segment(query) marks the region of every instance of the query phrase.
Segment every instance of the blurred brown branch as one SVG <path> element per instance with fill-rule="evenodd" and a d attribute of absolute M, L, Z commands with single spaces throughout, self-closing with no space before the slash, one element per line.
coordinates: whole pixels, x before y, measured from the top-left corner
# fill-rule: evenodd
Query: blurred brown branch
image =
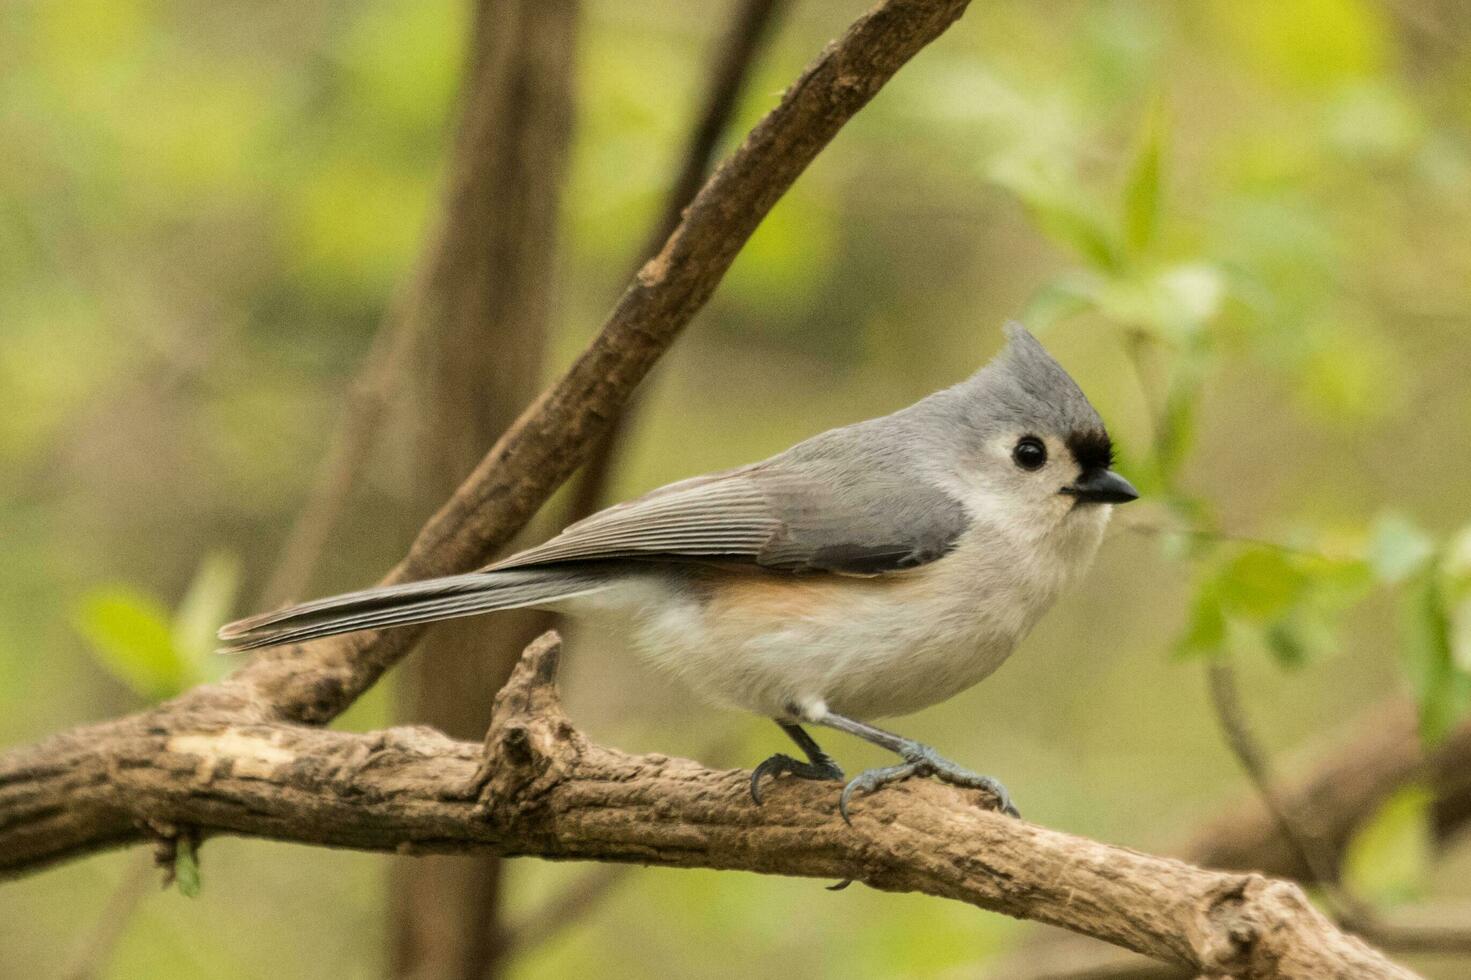
<path fill-rule="evenodd" d="M 714 161 L 718 144 L 735 112 L 763 42 L 773 29 L 784 0 L 736 0 L 734 17 L 719 45 L 703 108 L 690 136 L 676 177 L 665 199 L 664 207 L 636 258 L 640 264 L 655 255 L 679 222 L 684 209 L 698 191 Z M 591 454 L 580 475 L 569 506 L 567 523 L 589 515 L 602 505 L 638 402 L 634 398 L 616 415 Z"/>
<path fill-rule="evenodd" d="M 1394 698 L 1373 708 L 1325 740 L 1330 749 L 1314 753 L 1315 759 L 1290 767 L 1298 775 L 1274 781 L 1277 804 L 1320 849 L 1319 860 L 1336 868 L 1357 829 L 1400 787 L 1423 778 L 1433 793 L 1433 827 L 1443 845 L 1471 819 L 1471 723 L 1464 723 L 1428 753 L 1419 738 L 1414 707 L 1406 698 Z M 1227 807 L 1172 853 L 1205 867 L 1254 872 L 1307 882 L 1314 876 L 1297 847 L 1284 838 L 1278 818 L 1254 792 Z M 1047 932 L 1026 941 L 1000 964 L 995 976 L 1064 978 L 1180 976 L 1184 975 L 1076 936 Z M 1445 912 L 1421 908 L 1405 915 L 1352 920 L 1349 925 L 1385 948 L 1408 952 L 1462 952 L 1471 944 L 1471 914 L 1450 922 Z"/>
<path fill-rule="evenodd" d="M 1203 973 L 1253 977 L 1412 977 L 1317 913 L 1295 885 L 1252 875 L 1215 872 L 1059 833 L 985 810 L 987 795 L 919 779 L 864 798 L 851 828 L 836 814 L 836 786 L 795 780 L 779 782 L 761 808 L 750 802 L 746 775 L 661 756 L 630 756 L 589 742 L 564 715 L 554 684 L 560 642 L 549 633 L 529 648 L 500 696 L 483 745 L 454 741 L 430 729 L 406 728 L 359 735 L 279 722 L 251 724 L 224 710 L 175 717 L 167 729 L 138 716 L 64 735 L 11 755 L 0 773 L 0 872 L 18 872 L 47 856 L 33 847 L 59 824 L 97 826 L 119 811 L 141 813 L 167 826 L 396 853 L 478 852 L 729 869 L 819 878 L 851 878 L 885 891 L 917 891 L 1064 927 Z"/>
<path fill-rule="evenodd" d="M 412 357 L 399 367 L 400 416 L 411 425 L 412 520 L 421 519 L 451 495 L 487 449 L 537 394 L 554 307 L 558 219 L 572 131 L 578 11 L 576 0 L 475 0 L 456 133 L 451 147 L 435 232 L 423 249 L 416 291 L 391 330 L 414 335 Z M 394 861 L 390 866 L 388 923 L 390 976 L 442 980 L 489 980 L 503 973 L 501 906 L 504 868 L 495 854 Z M 400 721 L 430 725 L 454 738 L 476 738 L 486 730 L 495 693 L 504 684 L 525 645 L 551 624 L 544 614 L 521 610 L 498 619 L 489 635 L 482 623 L 462 621 L 433 628 L 394 688 Z"/>

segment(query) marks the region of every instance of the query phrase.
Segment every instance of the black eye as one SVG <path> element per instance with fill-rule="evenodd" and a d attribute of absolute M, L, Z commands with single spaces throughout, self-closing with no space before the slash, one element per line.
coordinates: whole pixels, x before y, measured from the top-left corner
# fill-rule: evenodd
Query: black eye
<path fill-rule="evenodd" d="M 1037 437 L 1027 436 L 1019 440 L 1012 453 L 1013 459 L 1017 466 L 1025 470 L 1032 471 L 1040 469 L 1047 462 L 1047 451 L 1044 444 Z"/>

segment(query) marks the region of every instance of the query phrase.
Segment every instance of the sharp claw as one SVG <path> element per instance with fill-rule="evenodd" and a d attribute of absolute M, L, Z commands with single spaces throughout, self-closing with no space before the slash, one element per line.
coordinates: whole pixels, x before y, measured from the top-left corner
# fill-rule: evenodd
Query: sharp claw
<path fill-rule="evenodd" d="M 834 892 L 841 891 L 845 889 L 852 884 L 854 879 L 845 879 L 830 886 L 826 886 L 826 890 Z"/>
<path fill-rule="evenodd" d="M 790 774 L 799 778 L 816 779 L 842 778 L 842 771 L 830 758 L 824 757 L 818 762 L 805 763 L 784 754 L 776 754 L 763 761 L 752 771 L 749 788 L 752 799 L 759 806 L 763 801 L 759 782 L 766 776 L 776 777 L 785 774 Z"/>
<path fill-rule="evenodd" d="M 841 816 L 845 823 L 851 827 L 852 823 L 848 808 L 848 803 L 856 784 L 858 780 L 856 778 L 845 786 L 841 794 L 838 808 Z"/>
<path fill-rule="evenodd" d="M 750 782 L 750 792 L 753 800 L 759 807 L 763 801 L 760 788 L 760 782 L 763 777 L 770 775 L 774 776 L 788 770 L 790 765 L 796 761 L 782 754 L 777 754 L 766 759 L 753 770 Z"/>
<path fill-rule="evenodd" d="M 845 786 L 839 802 L 839 811 L 845 822 L 852 826 L 848 805 L 851 798 L 856 792 L 871 793 L 886 785 L 906 779 L 920 771 L 920 766 L 912 761 L 900 765 L 863 771 Z"/>

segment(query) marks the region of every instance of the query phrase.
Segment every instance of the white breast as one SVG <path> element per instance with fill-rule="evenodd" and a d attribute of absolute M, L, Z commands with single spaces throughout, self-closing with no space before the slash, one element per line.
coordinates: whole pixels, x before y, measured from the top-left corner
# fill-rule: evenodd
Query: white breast
<path fill-rule="evenodd" d="M 907 713 L 944 700 L 985 678 L 1000 666 L 1096 548 L 1106 516 L 1082 520 L 1072 533 L 1052 536 L 1045 546 L 1014 544 L 985 525 L 975 526 L 948 556 L 914 571 L 869 578 L 728 573 L 693 586 L 671 574 L 652 573 L 571 612 L 617 611 L 636 648 L 657 666 L 671 671 L 706 699 L 773 717 L 821 714 L 824 709 L 864 720 Z"/>

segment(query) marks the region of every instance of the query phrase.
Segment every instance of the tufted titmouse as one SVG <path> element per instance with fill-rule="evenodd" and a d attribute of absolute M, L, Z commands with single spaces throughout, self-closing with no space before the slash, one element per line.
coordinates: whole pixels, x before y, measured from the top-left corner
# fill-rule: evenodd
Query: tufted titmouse
<path fill-rule="evenodd" d="M 999 667 L 1064 587 L 1091 562 L 1114 505 L 1136 499 L 1137 491 L 1112 469 L 1112 445 L 1103 423 L 1075 382 L 1026 329 L 1011 323 L 1004 352 L 968 379 L 894 414 L 824 432 L 762 462 L 675 483 L 575 523 L 550 540 L 476 572 L 356 592 L 311 602 L 231 623 L 218 634 L 228 648 L 242 651 L 354 631 L 436 621 L 508 608 L 537 607 L 595 620 L 625 632 L 638 650 L 711 701 L 772 717 L 803 751 L 806 761 L 775 754 L 752 772 L 751 793 L 758 804 L 766 775 L 841 780 L 844 773 L 801 726 L 804 722 L 850 733 L 896 753 L 903 763 L 864 772 L 845 786 L 839 804 L 846 819 L 850 797 L 917 774 L 993 791 L 1010 814 L 1016 812 L 1000 783 L 962 768 L 922 744 L 871 726 L 869 719 L 913 712 L 969 688 Z"/>

